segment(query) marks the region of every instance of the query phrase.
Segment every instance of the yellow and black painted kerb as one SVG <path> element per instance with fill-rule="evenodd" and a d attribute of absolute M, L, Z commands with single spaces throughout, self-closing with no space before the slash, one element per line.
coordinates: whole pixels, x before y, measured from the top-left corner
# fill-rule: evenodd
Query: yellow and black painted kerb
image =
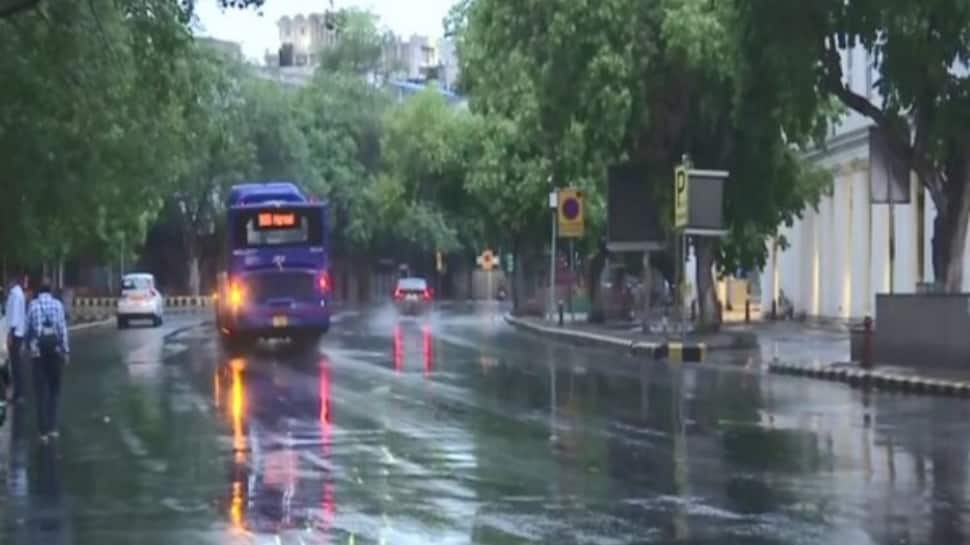
<path fill-rule="evenodd" d="M 854 365 L 850 367 L 843 366 L 788 363 L 775 361 L 769 365 L 769 370 L 774 373 L 788 375 L 801 376 L 846 383 L 853 388 L 872 389 L 906 393 L 970 398 L 970 382 L 951 380 L 943 380 L 919 376 L 861 369 Z"/>
<path fill-rule="evenodd" d="M 206 296 L 170 296 L 165 298 L 165 306 L 169 308 L 183 308 L 187 309 L 198 308 L 205 308 L 211 306 L 212 301 L 212 297 Z M 116 306 L 118 302 L 118 297 L 78 297 L 73 300 L 73 306 L 76 308 L 107 308 Z"/>
<path fill-rule="evenodd" d="M 705 356 L 706 348 L 704 343 L 668 342 L 657 347 L 654 352 L 655 359 L 667 359 L 674 362 L 702 362 Z"/>

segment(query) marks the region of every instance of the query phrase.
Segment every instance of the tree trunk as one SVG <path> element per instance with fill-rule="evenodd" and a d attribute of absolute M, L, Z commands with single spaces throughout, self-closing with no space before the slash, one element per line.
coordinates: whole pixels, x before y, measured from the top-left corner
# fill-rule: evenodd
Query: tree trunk
<path fill-rule="evenodd" d="M 696 260 L 697 265 L 696 276 L 698 311 L 698 325 L 700 330 L 707 331 L 715 331 L 719 329 L 721 318 L 717 303 L 714 280 L 713 267 L 717 241 L 711 237 L 697 237 L 695 242 Z"/>
<path fill-rule="evenodd" d="M 200 270 L 198 253 L 198 249 L 194 243 L 190 242 L 188 250 L 187 271 L 189 294 L 195 296 L 199 295 L 200 291 Z"/>
<path fill-rule="evenodd" d="M 513 308 L 513 314 L 518 315 L 521 311 L 521 295 L 523 291 L 523 283 L 521 247 L 520 237 L 514 237 L 512 246 L 513 264 L 514 268 L 512 272 L 511 293 Z"/>
<path fill-rule="evenodd" d="M 587 283 L 590 299 L 590 311 L 588 315 L 588 321 L 592 323 L 601 323 L 605 321 L 605 312 L 602 297 L 601 282 L 600 280 L 608 258 L 608 252 L 605 243 L 601 242 L 598 247 L 596 252 L 589 263 Z"/>
<path fill-rule="evenodd" d="M 934 231 L 932 241 L 933 264 L 936 283 L 941 284 L 946 292 L 955 293 L 962 291 L 963 266 L 964 251 L 970 216 L 970 193 L 967 189 L 968 180 L 964 179 L 962 183 L 957 183 L 957 180 L 951 179 L 950 184 L 954 184 L 953 190 L 949 192 L 947 206 L 939 207 L 934 222 Z"/>
<path fill-rule="evenodd" d="M 645 252 L 642 257 L 643 270 L 642 271 L 642 292 L 641 307 L 640 311 L 641 315 L 641 324 L 647 328 L 651 310 L 654 283 L 652 267 L 650 263 L 650 252 Z"/>

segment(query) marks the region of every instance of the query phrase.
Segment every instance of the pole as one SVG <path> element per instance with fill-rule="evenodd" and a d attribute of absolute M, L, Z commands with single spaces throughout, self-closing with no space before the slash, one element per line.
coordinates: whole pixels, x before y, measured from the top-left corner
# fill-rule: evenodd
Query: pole
<path fill-rule="evenodd" d="M 894 294 L 895 276 L 894 266 L 895 262 L 895 213 L 893 189 L 894 183 L 894 179 L 888 165 L 886 167 L 888 186 L 889 216 L 889 247 L 888 251 L 889 255 L 889 293 Z"/>
<path fill-rule="evenodd" d="M 674 275 L 674 288 L 673 292 L 674 298 L 673 302 L 676 321 L 680 317 L 677 313 L 680 306 L 681 285 L 681 234 L 679 231 L 675 234 L 674 255 L 674 262 L 675 266 Z"/>
<path fill-rule="evenodd" d="M 487 291 L 486 300 L 490 302 L 493 298 L 492 279 L 492 269 L 488 269 L 485 271 L 487 282 Z"/>
<path fill-rule="evenodd" d="M 554 315 L 556 307 L 555 287 L 556 277 L 556 254 L 557 232 L 557 216 L 555 206 L 550 206 L 552 210 L 551 244 L 550 249 L 550 280 L 548 300 L 548 307 L 550 315 Z M 558 203 L 558 196 L 554 190 L 550 194 L 549 204 L 554 205 L 554 199 Z"/>
<path fill-rule="evenodd" d="M 568 296 L 568 302 L 571 319 L 571 321 L 575 322 L 575 316 L 573 304 L 573 293 L 576 284 L 575 263 L 574 238 L 569 238 L 569 268 L 571 275 Z"/>

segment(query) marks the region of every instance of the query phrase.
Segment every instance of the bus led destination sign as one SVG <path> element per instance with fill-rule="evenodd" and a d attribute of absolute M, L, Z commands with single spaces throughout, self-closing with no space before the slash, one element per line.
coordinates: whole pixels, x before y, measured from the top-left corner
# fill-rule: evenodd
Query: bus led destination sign
<path fill-rule="evenodd" d="M 257 215 L 257 226 L 262 229 L 285 228 L 291 228 L 296 226 L 296 217 L 294 213 L 276 213 L 264 212 Z"/>

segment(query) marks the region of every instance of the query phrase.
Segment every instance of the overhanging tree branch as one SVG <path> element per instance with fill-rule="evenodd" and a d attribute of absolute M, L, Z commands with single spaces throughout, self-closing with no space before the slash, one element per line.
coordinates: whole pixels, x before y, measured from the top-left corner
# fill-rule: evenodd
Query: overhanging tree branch
<path fill-rule="evenodd" d="M 945 207 L 946 199 L 943 189 L 944 180 L 936 167 L 929 159 L 925 150 L 927 123 L 918 107 L 915 112 L 916 136 L 912 145 L 909 139 L 909 124 L 904 120 L 888 114 L 865 97 L 851 90 L 843 81 L 840 57 L 836 50 L 826 47 L 823 54 L 824 61 L 822 83 L 824 89 L 840 100 L 843 104 L 862 115 L 872 120 L 885 135 L 890 146 L 904 161 L 909 170 L 915 171 L 922 182 L 929 190 L 937 208 Z"/>

